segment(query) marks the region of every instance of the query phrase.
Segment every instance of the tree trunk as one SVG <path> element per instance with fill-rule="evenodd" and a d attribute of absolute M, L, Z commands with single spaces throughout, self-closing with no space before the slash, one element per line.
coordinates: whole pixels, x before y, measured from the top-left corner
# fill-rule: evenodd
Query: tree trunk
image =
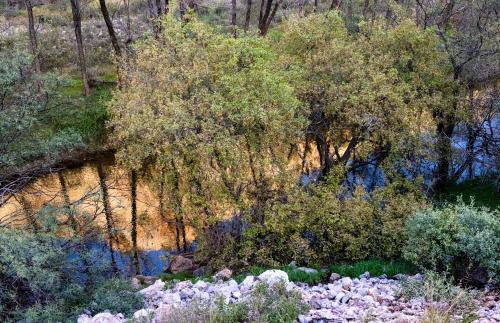
<path fill-rule="evenodd" d="M 162 222 L 166 222 L 165 212 L 164 197 L 164 183 L 163 178 L 160 184 L 160 191 L 158 195 L 159 201 L 159 212 Z"/>
<path fill-rule="evenodd" d="M 318 4 L 319 6 L 318 0 L 314 0 L 314 10 L 313 8 L 314 12 L 318 12 Z"/>
<path fill-rule="evenodd" d="M 111 258 L 111 262 L 112 268 L 115 273 L 119 271 L 118 270 L 114 254 L 114 250 L 113 245 L 114 241 L 113 226 L 112 213 L 109 198 L 108 188 L 106 182 L 106 176 L 102 162 L 97 163 L 97 168 L 99 180 L 99 184 L 102 195 L 102 199 L 106 222 L 107 233 L 109 242 L 109 249 Z"/>
<path fill-rule="evenodd" d="M 329 10 L 332 11 L 330 10 L 335 10 L 339 9 L 340 5 L 340 0 L 332 0 L 332 2 L 331 2 Z"/>
<path fill-rule="evenodd" d="M 370 0 L 364 0 L 363 10 L 362 13 L 365 20 L 368 20 L 368 15 L 370 7 Z"/>
<path fill-rule="evenodd" d="M 318 135 L 315 139 L 316 144 L 317 148 L 320 158 L 321 174 L 321 178 L 326 178 L 329 172 L 333 165 L 333 163 L 332 159 L 330 155 L 330 145 L 326 139 L 322 135 Z"/>
<path fill-rule="evenodd" d="M 114 51 L 117 58 L 121 57 L 121 50 L 118 39 L 115 32 L 113 25 L 105 0 L 99 0 L 100 8 L 102 14 L 106 25 L 108 30 L 108 34 L 109 34 Z"/>
<path fill-rule="evenodd" d="M 247 4 L 245 17 L 245 21 L 244 28 L 245 32 L 248 31 L 250 23 L 251 16 L 252 0 L 247 0 Z"/>
<path fill-rule="evenodd" d="M 438 156 L 437 166 L 433 185 L 435 190 L 440 191 L 449 180 L 450 165 L 452 156 L 451 138 L 453 134 L 454 127 L 455 125 L 449 120 L 440 120 L 437 125 L 437 141 L 436 148 Z"/>
<path fill-rule="evenodd" d="M 132 243 L 133 263 L 136 275 L 140 274 L 140 267 L 138 251 L 137 244 L 137 172 L 132 170 L 131 175 L 131 223 L 131 237 Z"/>
<path fill-rule="evenodd" d="M 259 19 L 259 28 L 261 36 L 262 36 L 266 35 L 270 26 L 270 25 L 274 18 L 278 8 L 281 3 L 282 0 L 275 0 L 274 7 L 273 4 L 273 0 L 266 0 L 268 1 L 262 0 L 261 5 Z"/>
<path fill-rule="evenodd" d="M 36 233 L 40 230 L 40 226 L 38 224 L 36 220 L 36 218 L 33 212 L 33 209 L 30 202 L 21 194 L 19 194 L 19 199 L 16 198 L 22 207 L 24 211 L 26 218 L 26 219 L 34 233 Z"/>
<path fill-rule="evenodd" d="M 70 0 L 72 9 L 73 23 L 77 45 L 78 56 L 79 60 L 79 65 L 82 76 L 83 88 L 85 97 L 90 95 L 90 89 L 85 57 L 81 27 L 81 19 L 80 4 L 80 0 Z"/>
<path fill-rule="evenodd" d="M 127 38 L 126 42 L 127 46 L 132 42 L 131 25 L 130 12 L 130 0 L 124 0 L 125 7 L 126 13 L 126 26 Z"/>
<path fill-rule="evenodd" d="M 179 253 L 181 252 L 180 241 L 180 237 L 179 222 L 177 216 L 175 221 L 176 235 L 176 244 L 177 252 Z"/>
<path fill-rule="evenodd" d="M 231 0 L 231 23 L 233 31 L 233 35 L 236 36 L 236 27 L 237 23 L 236 18 L 237 18 L 236 14 L 236 0 Z"/>
<path fill-rule="evenodd" d="M 28 26 L 30 42 L 30 46 L 33 57 L 33 61 L 35 68 L 36 73 L 40 74 L 41 71 L 39 55 L 38 50 L 38 46 L 35 27 L 34 24 L 33 7 L 31 1 L 32 0 L 25 0 L 26 10 L 27 8 L 28 20 Z"/>
<path fill-rule="evenodd" d="M 58 173 L 58 177 L 60 184 L 61 188 L 61 192 L 64 200 L 64 209 L 65 207 L 67 214 L 69 222 L 70 220 L 71 227 L 76 233 L 77 229 L 77 224 L 73 210 L 71 208 L 71 204 L 66 183 L 64 177 L 62 173 L 62 171 L 61 171 L 59 172 Z"/>
<path fill-rule="evenodd" d="M 348 0 L 346 12 L 346 19 L 349 24 L 352 24 L 353 22 L 353 5 L 352 0 Z"/>
<path fill-rule="evenodd" d="M 180 220 L 181 225 L 181 229 L 183 240 L 183 244 L 184 252 L 187 252 L 188 248 L 188 246 L 186 236 L 185 224 L 184 223 L 183 218 L 182 216 Z"/>

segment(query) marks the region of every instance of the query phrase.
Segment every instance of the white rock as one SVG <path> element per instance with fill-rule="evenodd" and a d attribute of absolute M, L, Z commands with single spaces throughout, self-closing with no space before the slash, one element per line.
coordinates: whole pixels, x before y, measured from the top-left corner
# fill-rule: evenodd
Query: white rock
<path fill-rule="evenodd" d="M 338 281 L 341 277 L 340 275 L 336 273 L 332 273 L 329 279 L 330 282 L 332 283 Z"/>
<path fill-rule="evenodd" d="M 350 293 L 345 294 L 342 298 L 341 301 L 344 304 L 348 303 L 351 298 L 352 297 Z"/>
<path fill-rule="evenodd" d="M 201 290 L 205 290 L 208 286 L 209 285 L 205 282 L 201 280 L 197 281 L 193 286 L 193 287 L 198 289 Z"/>
<path fill-rule="evenodd" d="M 367 272 L 365 272 L 358 277 L 360 278 L 364 278 L 368 279 L 370 278 L 370 274 L 367 270 Z"/>
<path fill-rule="evenodd" d="M 244 287 L 248 288 L 248 289 L 252 287 L 255 281 L 255 277 L 253 276 L 248 276 L 241 282 L 240 287 Z"/>
<path fill-rule="evenodd" d="M 332 320 L 336 317 L 335 316 L 330 310 L 326 309 L 322 309 L 316 312 L 321 318 L 328 320 Z"/>
<path fill-rule="evenodd" d="M 341 281 L 342 287 L 344 290 L 350 290 L 352 286 L 352 282 L 351 278 L 347 277 L 343 277 Z"/>
<path fill-rule="evenodd" d="M 239 291 L 237 284 L 236 286 L 232 285 L 224 285 L 216 290 L 215 293 L 219 295 L 223 295 L 225 298 L 229 298 L 234 292 Z"/>
<path fill-rule="evenodd" d="M 157 280 L 154 284 L 150 286 L 139 291 L 139 293 L 145 296 L 145 297 L 152 296 L 157 292 L 163 290 L 165 285 L 165 284 L 163 281 L 159 280 Z"/>
<path fill-rule="evenodd" d="M 86 322 L 90 323 L 121 323 L 124 321 L 120 318 L 110 313 L 104 312 L 106 313 L 100 313 L 96 315 L 89 321 Z"/>
<path fill-rule="evenodd" d="M 92 317 L 89 317 L 91 316 L 84 314 L 82 314 L 78 317 L 77 322 L 78 323 L 91 323 L 92 321 Z"/>
<path fill-rule="evenodd" d="M 258 276 L 259 280 L 260 280 L 271 286 L 275 285 L 277 283 L 281 282 L 288 283 L 289 279 L 287 273 L 283 271 L 279 270 L 268 270 Z"/>
<path fill-rule="evenodd" d="M 208 300 L 206 301 L 210 300 L 210 294 L 206 292 L 200 292 L 200 293 L 196 295 L 196 299 L 197 298 L 201 300 Z"/>
<path fill-rule="evenodd" d="M 215 278 L 218 279 L 226 280 L 230 278 L 231 278 L 232 274 L 233 274 L 231 270 L 227 268 L 225 268 L 223 269 L 217 273 L 216 272 Z"/>
<path fill-rule="evenodd" d="M 139 320 L 140 322 L 148 320 L 152 316 L 154 312 L 152 309 L 142 309 L 137 311 L 133 314 L 133 318 L 136 320 Z"/>
<path fill-rule="evenodd" d="M 336 301 L 340 303 L 342 299 L 345 295 L 345 293 L 341 292 L 340 292 L 336 295 L 335 300 Z"/>
<path fill-rule="evenodd" d="M 187 281 L 183 281 L 176 283 L 175 288 L 174 286 L 173 291 L 178 292 L 182 290 L 187 289 L 193 286 L 192 282 L 188 280 Z"/>
<path fill-rule="evenodd" d="M 176 304 L 181 303 L 181 298 L 179 294 L 180 293 L 163 293 L 162 298 L 162 303 L 167 304 Z"/>
<path fill-rule="evenodd" d="M 181 298 L 181 299 L 185 299 L 193 297 L 195 293 L 195 289 L 185 288 L 180 291 L 179 294 Z"/>
<path fill-rule="evenodd" d="M 169 304 L 160 304 L 158 308 L 155 311 L 154 316 L 153 323 L 164 323 L 169 318 L 170 318 L 173 308 L 173 306 Z"/>

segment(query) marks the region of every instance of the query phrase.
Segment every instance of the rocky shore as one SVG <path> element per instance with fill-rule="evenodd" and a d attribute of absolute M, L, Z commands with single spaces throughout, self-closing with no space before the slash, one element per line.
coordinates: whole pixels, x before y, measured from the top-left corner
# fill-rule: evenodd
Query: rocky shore
<path fill-rule="evenodd" d="M 444 304 L 429 303 L 422 299 L 404 300 L 395 296 L 400 279 L 423 279 L 420 275 L 406 277 L 400 274 L 391 280 L 384 276 L 378 277 L 372 277 L 367 273 L 355 279 L 332 274 L 329 283 L 310 286 L 306 284 L 290 282 L 286 272 L 279 270 L 268 270 L 258 276 L 247 276 L 239 285 L 231 276 L 231 271 L 221 272 L 215 276 L 216 281 L 212 283 L 199 280 L 194 284 L 190 281 L 184 281 L 168 286 L 159 279 L 150 286 L 139 291 L 145 297 L 146 307 L 136 312 L 132 319 L 136 322 L 145 322 L 160 323 L 167 322 L 171 313 L 174 309 L 185 308 L 194 302 L 201 302 L 212 303 L 221 298 L 227 303 L 243 302 L 259 283 L 264 283 L 270 286 L 278 283 L 285 284 L 287 290 L 300 293 L 303 302 L 309 305 L 310 310 L 297 318 L 298 322 L 304 323 L 309 322 L 419 322 L 421 317 L 430 306 L 438 308 Z M 500 322 L 500 294 L 489 293 L 476 300 L 478 308 L 475 321 L 479 323 L 494 322 Z M 83 313 L 77 323 L 120 323 L 128 321 L 121 314 L 113 315 L 109 313 L 101 313 L 92 317 Z M 456 315 L 455 319 L 459 322 L 463 319 Z"/>

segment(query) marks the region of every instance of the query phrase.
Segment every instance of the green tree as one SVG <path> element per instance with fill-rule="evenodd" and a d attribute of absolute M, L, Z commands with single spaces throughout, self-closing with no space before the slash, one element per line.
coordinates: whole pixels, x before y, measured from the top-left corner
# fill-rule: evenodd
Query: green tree
<path fill-rule="evenodd" d="M 33 73 L 32 68 L 32 57 L 24 52 L 15 50 L 6 54 L 0 55 L 0 170 L 6 174 L 16 168 L 36 159 L 45 161 L 57 158 L 62 153 L 83 146 L 81 135 L 72 129 L 63 129 L 59 131 L 52 131 L 47 125 L 47 117 L 58 97 L 56 90 L 60 82 L 55 74 L 46 74 L 42 75 Z"/>
<path fill-rule="evenodd" d="M 318 152 L 323 175 L 327 175 L 334 165 L 349 165 L 348 171 L 367 164 L 380 165 L 391 161 L 392 166 L 406 157 L 422 153 L 422 135 L 430 131 L 434 122 L 433 116 L 436 112 L 448 109 L 450 100 L 455 99 L 456 86 L 445 53 L 441 50 L 439 41 L 433 30 L 422 31 L 409 19 L 393 26 L 381 21 L 360 24 L 358 33 L 350 35 L 343 20 L 335 11 L 326 16 L 314 14 L 302 19 L 297 18 L 291 19 L 281 26 L 271 38 L 282 55 L 282 64 L 290 73 L 297 92 L 307 105 L 309 117 L 309 124 L 305 136 L 305 156 L 312 149 L 308 144 L 313 144 Z"/>
<path fill-rule="evenodd" d="M 124 68 L 125 86 L 115 92 L 114 99 L 109 108 L 112 117 L 113 141 L 117 149 L 117 159 L 130 169 L 138 170 L 156 164 L 162 169 L 164 190 L 169 210 L 178 217 L 184 217 L 193 222 L 200 213 L 207 220 L 252 209 L 249 213 L 256 220 L 262 215 L 258 208 L 267 199 L 283 190 L 290 182 L 287 158 L 290 146 L 298 140 L 304 124 L 301 115 L 301 106 L 283 72 L 276 68 L 277 56 L 264 39 L 254 36 L 235 38 L 222 34 L 191 16 L 184 23 L 167 16 L 159 38 L 146 40 L 136 46 L 136 54 Z"/>

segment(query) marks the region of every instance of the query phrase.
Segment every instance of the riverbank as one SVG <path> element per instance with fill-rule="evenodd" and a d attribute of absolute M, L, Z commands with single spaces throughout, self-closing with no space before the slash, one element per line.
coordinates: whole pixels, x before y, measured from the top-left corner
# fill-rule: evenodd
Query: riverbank
<path fill-rule="evenodd" d="M 297 312 L 296 320 L 302 323 L 309 322 L 421 322 L 433 315 L 450 315 L 451 321 L 484 322 L 500 322 L 500 295 L 493 291 L 470 292 L 477 297 L 469 302 L 471 312 L 452 311 L 458 299 L 446 301 L 428 301 L 422 297 L 410 298 L 401 295 L 401 287 L 408 282 L 417 284 L 425 278 L 419 274 L 411 276 L 397 275 L 392 280 L 385 276 L 373 277 L 366 273 L 357 278 L 341 277 L 335 273 L 330 276 L 329 282 L 312 285 L 291 282 L 286 272 L 279 270 L 268 270 L 257 276 L 248 276 L 239 283 L 230 277 L 231 273 L 227 271 L 218 273 L 214 278 L 214 282 L 199 280 L 194 283 L 190 280 L 174 283 L 168 283 L 158 280 L 150 286 L 138 291 L 145 298 L 145 308 L 135 312 L 132 318 L 126 318 L 119 314 L 101 313 L 94 316 L 83 314 L 78 318 L 78 323 L 89 323 L 106 322 L 111 323 L 132 322 L 151 322 L 156 323 L 188 321 L 203 321 L 207 314 L 211 318 L 219 316 L 218 311 L 237 311 L 242 303 L 249 312 L 246 321 L 252 321 L 249 317 L 259 311 L 263 314 L 264 310 L 279 311 L 282 318 L 287 317 L 286 308 L 294 305 Z M 283 293 L 278 292 L 268 302 L 278 304 L 285 304 L 282 309 L 255 306 L 255 293 L 262 293 L 262 288 L 282 290 Z M 265 300 L 269 294 L 263 293 L 260 298 Z M 297 296 L 297 303 L 293 304 L 294 296 Z"/>

